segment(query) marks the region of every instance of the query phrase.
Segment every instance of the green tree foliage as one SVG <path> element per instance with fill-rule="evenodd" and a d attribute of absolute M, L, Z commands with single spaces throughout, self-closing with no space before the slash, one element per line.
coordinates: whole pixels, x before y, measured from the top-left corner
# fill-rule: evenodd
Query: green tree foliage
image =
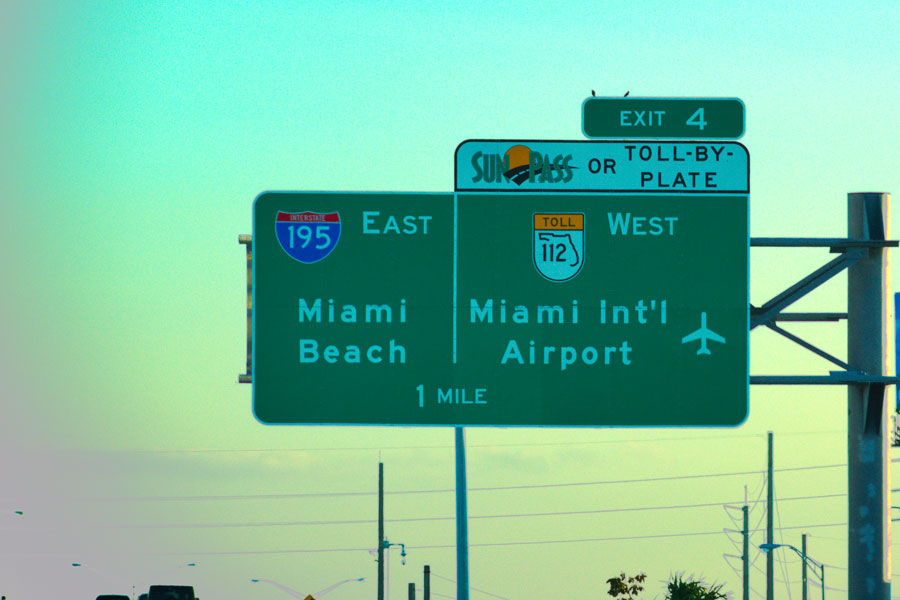
<path fill-rule="evenodd" d="M 891 445 L 894 447 L 900 447 L 900 425 L 897 421 L 897 414 L 892 415 L 893 424 L 892 441 Z"/>
<path fill-rule="evenodd" d="M 681 575 L 674 575 L 668 583 L 665 600 L 714 600 L 727 599 L 727 596 L 721 592 L 722 585 L 714 585 L 707 587 L 700 582 L 691 580 L 686 582 Z"/>
<path fill-rule="evenodd" d="M 614 598 L 622 597 L 622 600 L 635 600 L 638 593 L 644 589 L 640 584 L 646 579 L 646 574 L 641 573 L 632 577 L 627 577 L 623 571 L 619 576 L 606 580 L 610 587 L 608 594 Z"/>

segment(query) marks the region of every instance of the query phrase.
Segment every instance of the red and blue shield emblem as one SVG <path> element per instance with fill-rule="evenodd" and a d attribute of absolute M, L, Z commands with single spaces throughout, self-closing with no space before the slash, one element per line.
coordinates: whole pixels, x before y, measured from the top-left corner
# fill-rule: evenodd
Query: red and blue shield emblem
<path fill-rule="evenodd" d="M 304 212 L 296 213 L 291 213 L 279 211 L 276 217 L 275 229 L 277 238 L 282 249 L 292 258 L 305 264 L 315 263 L 325 258 L 334 250 L 339 240 L 341 228 L 339 212 L 325 213 Z"/>

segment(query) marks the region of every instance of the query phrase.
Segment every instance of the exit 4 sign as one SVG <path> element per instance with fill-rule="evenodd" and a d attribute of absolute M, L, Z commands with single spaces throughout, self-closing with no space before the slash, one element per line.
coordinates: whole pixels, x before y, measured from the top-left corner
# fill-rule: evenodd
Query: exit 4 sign
<path fill-rule="evenodd" d="M 588 138 L 603 139 L 738 139 L 744 134 L 745 114 L 743 102 L 736 98 L 684 98 L 590 97 L 583 104 L 583 133 Z"/>

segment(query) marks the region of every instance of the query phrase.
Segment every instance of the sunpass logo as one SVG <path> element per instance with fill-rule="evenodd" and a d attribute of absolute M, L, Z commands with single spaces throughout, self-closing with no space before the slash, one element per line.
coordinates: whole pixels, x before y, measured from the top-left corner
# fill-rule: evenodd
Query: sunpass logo
<path fill-rule="evenodd" d="M 485 154 L 479 151 L 474 154 L 471 162 L 475 172 L 472 182 L 500 183 L 504 181 L 511 181 L 520 187 L 526 180 L 530 183 L 565 183 L 571 181 L 573 177 L 572 169 L 577 168 L 569 165 L 572 158 L 572 154 L 552 156 L 533 151 L 524 145 L 514 145 L 503 154 Z"/>

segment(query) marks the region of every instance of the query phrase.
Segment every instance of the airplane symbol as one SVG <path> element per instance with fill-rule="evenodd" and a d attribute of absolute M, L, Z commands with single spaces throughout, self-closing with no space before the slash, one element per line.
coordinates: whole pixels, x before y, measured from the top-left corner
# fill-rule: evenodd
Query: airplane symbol
<path fill-rule="evenodd" d="M 710 356 L 711 352 L 707 347 L 707 341 L 709 340 L 725 344 L 726 339 L 713 331 L 707 328 L 706 324 L 707 320 L 707 312 L 701 312 L 701 327 L 682 338 L 682 344 L 700 339 L 701 345 L 697 352 L 697 355 L 705 354 Z"/>

